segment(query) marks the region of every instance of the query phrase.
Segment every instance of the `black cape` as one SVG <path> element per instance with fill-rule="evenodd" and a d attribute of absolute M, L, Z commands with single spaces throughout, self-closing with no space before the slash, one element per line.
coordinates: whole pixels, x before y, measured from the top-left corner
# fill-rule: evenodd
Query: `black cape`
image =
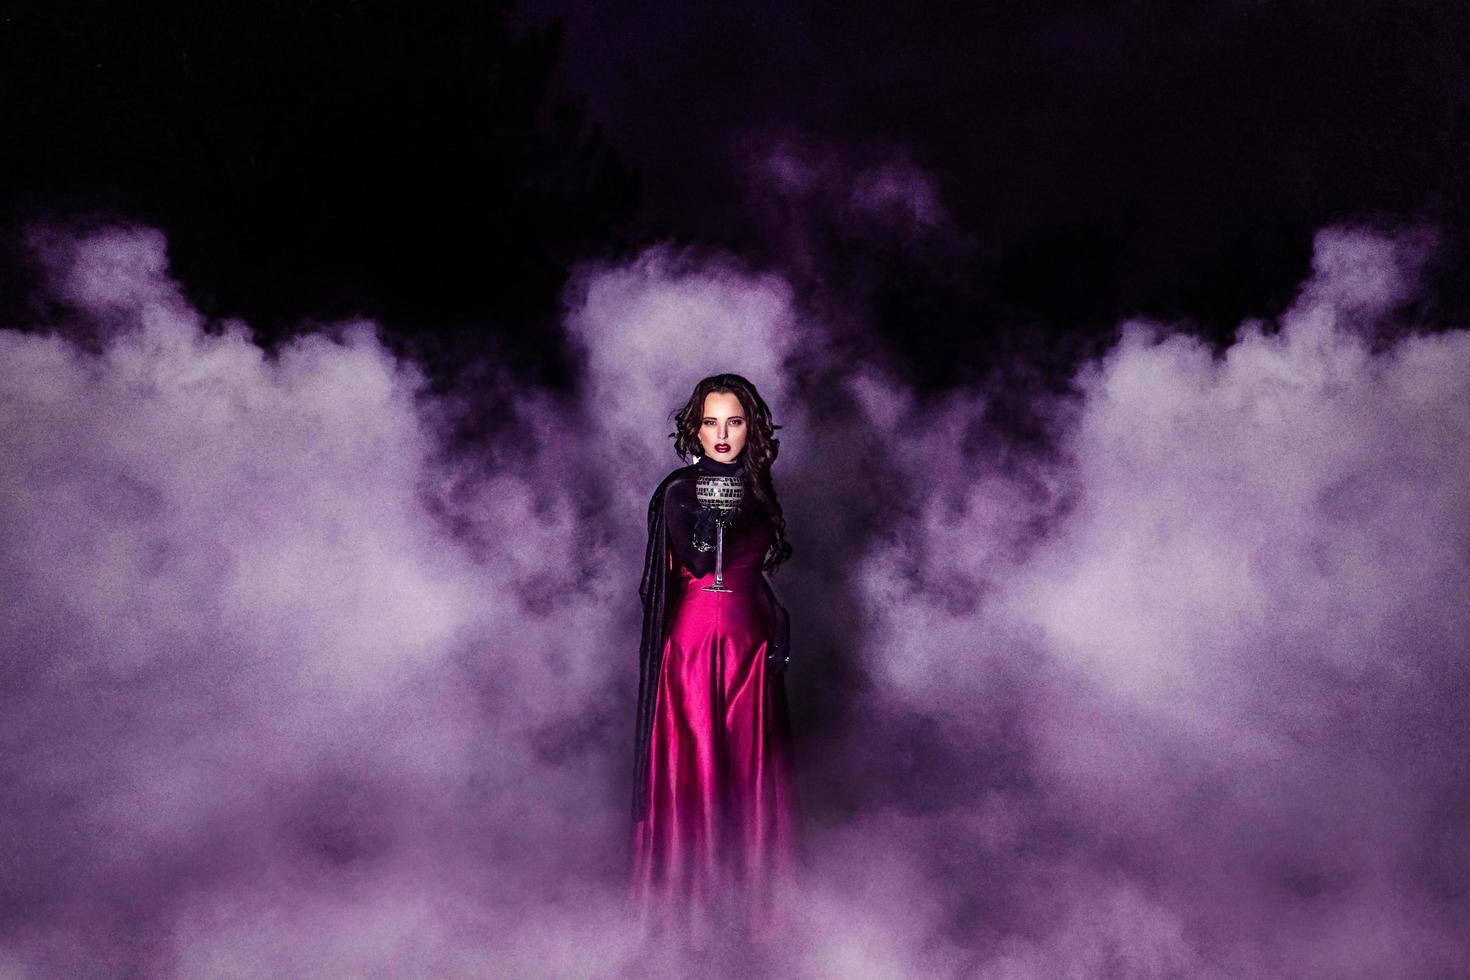
<path fill-rule="evenodd" d="M 673 470 L 660 484 L 651 497 L 648 513 L 648 536 L 643 570 L 639 590 L 643 611 L 638 704 L 636 716 L 633 816 L 635 822 L 642 819 L 647 811 L 646 784 L 648 773 L 651 740 L 667 617 L 671 604 L 671 590 L 676 578 L 672 574 L 674 558 L 668 542 L 668 531 L 664 511 L 664 501 L 669 487 L 682 479 L 696 480 L 700 471 L 695 464 Z M 762 581 L 772 606 L 775 629 L 771 644 L 771 659 L 781 670 L 790 657 L 789 615 L 777 599 L 764 575 Z"/>

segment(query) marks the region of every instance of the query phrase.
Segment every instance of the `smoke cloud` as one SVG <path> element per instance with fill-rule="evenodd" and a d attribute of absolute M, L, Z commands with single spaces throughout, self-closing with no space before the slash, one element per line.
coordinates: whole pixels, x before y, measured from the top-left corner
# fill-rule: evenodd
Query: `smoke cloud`
<path fill-rule="evenodd" d="M 1128 322 L 1108 356 L 1077 373 L 1075 401 L 1054 407 L 1060 450 L 1052 463 L 949 452 L 965 413 L 890 407 L 901 394 L 865 383 L 885 443 L 907 446 L 916 485 L 934 487 L 898 536 L 906 546 L 875 548 L 864 563 L 862 590 L 885 624 L 863 637 L 880 711 L 924 713 L 946 734 L 953 764 L 1005 754 L 974 798 L 897 817 L 906 829 L 876 831 L 885 842 L 913 842 L 914 864 L 939 865 L 930 884 L 949 901 L 932 922 L 961 922 L 969 902 L 984 906 L 957 972 L 985 976 L 1452 976 L 1463 970 L 1470 855 L 1464 754 L 1470 542 L 1467 506 L 1470 334 L 1410 332 L 1375 354 L 1374 339 L 1404 330 L 1395 318 L 1414 297 L 1430 236 L 1330 228 L 1317 236 L 1313 277 L 1276 322 L 1248 322 L 1223 354 L 1156 323 Z"/>
<path fill-rule="evenodd" d="M 673 465 L 669 415 L 703 374 L 729 369 L 754 379 L 784 425 L 776 475 L 797 553 L 775 582 L 794 618 L 793 704 L 812 858 L 802 909 L 746 973 L 806 977 L 1424 977 L 1460 975 L 1470 960 L 1470 794 L 1465 762 L 1470 580 L 1470 332 L 1419 330 L 1412 320 L 1433 236 L 1335 227 L 1317 235 L 1314 273 L 1289 309 L 1246 324 L 1220 353 L 1170 325 L 1129 321 L 1106 356 L 1079 367 L 1071 396 L 1036 404 L 1053 429 L 1049 452 L 1021 448 L 989 418 L 987 391 L 913 392 L 861 328 L 825 322 L 783 277 L 721 256 L 659 246 L 625 266 L 587 265 L 568 292 L 566 327 L 582 368 L 576 396 L 557 396 L 488 370 L 511 424 L 480 454 L 448 448 L 454 402 L 430 395 L 417 367 L 392 355 L 370 322 L 337 323 L 265 352 L 242 322 L 207 323 L 169 276 L 164 236 L 146 228 L 35 232 L 51 322 L 0 332 L 0 566 L 5 780 L 0 786 L 0 977 L 539 976 L 687 975 L 732 967 L 638 946 L 622 907 L 643 522 L 649 491 Z M 890 169 L 843 199 L 915 222 L 939 207 L 921 179 Z"/>

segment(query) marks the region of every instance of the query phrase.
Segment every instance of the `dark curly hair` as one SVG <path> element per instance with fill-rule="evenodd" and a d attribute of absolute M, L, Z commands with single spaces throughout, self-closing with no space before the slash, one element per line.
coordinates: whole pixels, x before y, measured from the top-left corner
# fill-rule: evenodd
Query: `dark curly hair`
<path fill-rule="evenodd" d="M 704 453 L 698 434 L 702 420 L 706 396 L 712 393 L 735 394 L 745 412 L 747 439 L 742 451 L 742 457 L 751 490 L 760 508 L 771 524 L 775 539 L 764 560 L 762 568 L 773 570 L 791 557 L 792 548 L 785 535 L 785 520 L 771 476 L 771 468 L 778 454 L 780 441 L 774 434 L 781 426 L 772 423 L 770 410 L 752 383 L 739 374 L 724 373 L 706 377 L 698 382 L 686 403 L 672 415 L 676 429 L 669 436 L 674 439 L 674 449 L 681 459 L 688 461 Z"/>

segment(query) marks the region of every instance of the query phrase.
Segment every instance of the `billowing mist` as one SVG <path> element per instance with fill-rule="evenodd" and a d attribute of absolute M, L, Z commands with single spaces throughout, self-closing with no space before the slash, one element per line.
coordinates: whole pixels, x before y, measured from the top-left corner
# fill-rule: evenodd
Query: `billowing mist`
<path fill-rule="evenodd" d="M 576 396 L 532 388 L 490 365 L 507 420 L 494 445 L 449 451 L 457 396 L 439 397 L 368 321 L 326 325 L 266 353 L 243 322 L 207 322 L 170 275 L 165 236 L 145 227 L 37 228 L 29 245 L 48 275 L 35 322 L 0 332 L 0 636 L 4 780 L 0 784 L 0 978 L 679 976 L 723 971 L 640 950 L 622 912 L 642 563 L 648 493 L 674 465 L 670 415 L 703 374 L 736 370 L 757 383 L 783 428 L 775 473 L 796 554 L 773 580 L 793 618 L 792 698 L 810 861 L 802 911 L 745 972 L 794 977 L 1212 977 L 1415 978 L 1463 976 L 1470 965 L 1470 332 L 1421 330 L 1414 320 L 1433 235 L 1342 227 L 1317 234 L 1313 274 L 1287 310 L 1265 310 L 1218 353 L 1177 325 L 1128 321 L 1104 358 L 1080 366 L 1070 394 L 1033 405 L 1052 431 L 1046 450 L 1016 444 L 987 414 L 989 390 L 919 394 L 861 324 L 827 322 L 792 282 L 724 255 L 655 247 L 627 265 L 585 265 L 567 294 L 565 328 L 580 370 Z M 933 211 L 932 189 L 902 169 L 872 173 L 847 203 L 912 224 Z M 790 157 L 781 179 L 820 179 L 821 165 Z"/>

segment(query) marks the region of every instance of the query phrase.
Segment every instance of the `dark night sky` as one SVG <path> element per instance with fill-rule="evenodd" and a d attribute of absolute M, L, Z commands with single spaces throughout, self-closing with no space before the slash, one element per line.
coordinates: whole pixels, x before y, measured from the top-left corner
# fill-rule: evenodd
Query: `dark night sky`
<path fill-rule="evenodd" d="M 644 228 L 752 247 L 769 246 L 770 228 L 753 227 L 741 170 L 752 144 L 793 132 L 856 157 L 903 152 L 939 178 L 942 200 L 984 256 L 973 263 L 987 287 L 980 309 L 1005 308 L 1093 327 L 1133 312 L 1206 318 L 1226 333 L 1242 316 L 1278 305 L 1305 268 L 1311 229 L 1343 219 L 1428 218 L 1458 229 L 1465 225 L 1465 165 L 1470 147 L 1467 17 L 1462 4 L 1016 4 L 876 9 L 847 4 L 694 5 L 646 4 L 637 7 L 547 2 L 529 6 L 538 14 L 560 13 L 568 23 L 565 74 L 647 176 Z"/>
<path fill-rule="evenodd" d="M 961 4 L 923 9 L 832 4 L 585 4 L 532 0 L 515 9 L 461 0 L 412 7 L 384 2 L 149 5 L 122 11 L 94 0 L 12 4 L 4 22 L 4 220 L 10 241 L 39 216 L 129 215 L 167 231 L 178 271 L 206 312 L 244 314 L 271 339 L 308 317 L 362 312 L 386 322 L 443 374 L 481 350 L 502 350 L 554 384 L 566 379 L 556 312 L 567 267 L 578 259 L 629 254 L 641 244 L 671 237 L 771 265 L 871 323 L 907 357 L 919 384 L 941 387 L 1006 363 L 1007 352 L 1063 370 L 1133 313 L 1189 321 L 1221 343 L 1243 317 L 1277 311 L 1306 272 L 1312 231 L 1335 221 L 1434 222 L 1444 234 L 1435 317 L 1463 322 L 1470 303 L 1463 278 L 1470 140 L 1470 15 L 1460 3 Z M 853 170 L 899 159 L 932 179 L 947 222 L 922 242 L 842 221 L 813 200 L 774 208 L 755 171 L 775 145 L 792 145 Z M 26 322 L 30 284 L 10 261 L 3 293 L 8 322 Z"/>

